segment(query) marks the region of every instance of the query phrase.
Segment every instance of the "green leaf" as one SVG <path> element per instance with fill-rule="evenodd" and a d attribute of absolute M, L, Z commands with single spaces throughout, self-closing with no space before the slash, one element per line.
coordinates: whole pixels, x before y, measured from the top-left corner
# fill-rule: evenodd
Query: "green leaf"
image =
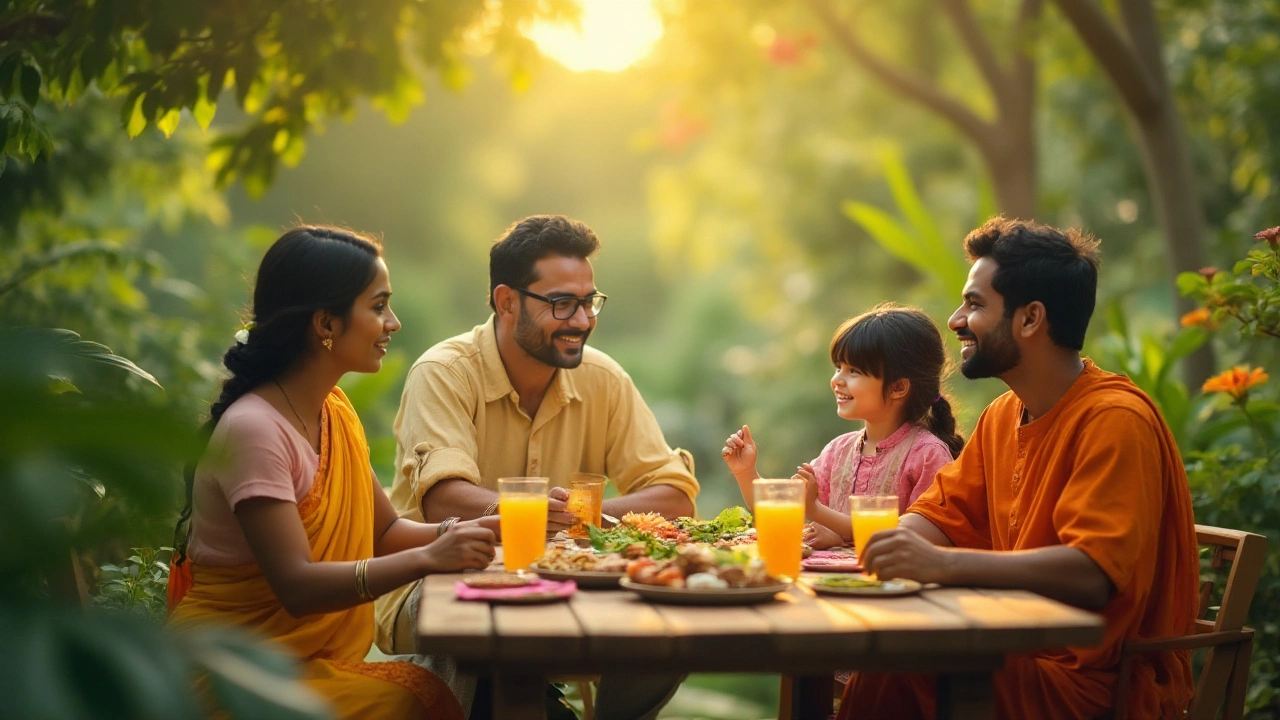
<path fill-rule="evenodd" d="M 8 97 L 12 94 L 14 85 L 15 75 L 22 66 L 22 54 L 18 52 L 10 53 L 3 61 L 0 61 L 0 97 Z"/>
<path fill-rule="evenodd" d="M 142 107 L 142 97 L 134 97 L 132 103 L 132 107 L 129 111 L 128 118 L 126 121 L 126 132 L 130 138 L 134 138 L 141 134 L 146 127 L 148 122 Z"/>
<path fill-rule="evenodd" d="M 37 104 L 39 100 L 42 83 L 42 77 L 38 68 L 33 65 L 23 65 L 21 77 L 21 93 L 23 98 L 30 107 L 34 108 Z"/>
<path fill-rule="evenodd" d="M 157 120 L 156 125 L 164 134 L 166 138 L 171 137 L 176 130 L 180 122 L 181 116 L 181 110 L 176 108 L 167 111 Z"/>
<path fill-rule="evenodd" d="M 1204 277 L 1198 273 L 1194 272 L 1183 272 L 1178 275 L 1176 279 L 1176 283 L 1180 293 L 1183 296 L 1189 296 L 1195 293 L 1204 291 L 1208 288 L 1208 283 Z"/>
<path fill-rule="evenodd" d="M 191 110 L 192 116 L 203 131 L 207 131 L 211 123 L 215 116 L 217 107 L 216 102 L 212 102 L 207 99 L 206 95 L 202 93 L 198 97 Z"/>
<path fill-rule="evenodd" d="M 887 251 L 926 275 L 931 275 L 929 261 L 921 246 L 900 221 L 874 206 L 855 201 L 845 201 L 841 206 L 843 213 L 864 229 L 874 241 Z"/>

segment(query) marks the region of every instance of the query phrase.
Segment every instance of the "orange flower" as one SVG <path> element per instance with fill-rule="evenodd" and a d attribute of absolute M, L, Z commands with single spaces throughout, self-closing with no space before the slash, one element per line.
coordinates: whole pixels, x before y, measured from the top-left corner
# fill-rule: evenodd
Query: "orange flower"
<path fill-rule="evenodd" d="M 1266 242 L 1275 250 L 1280 242 L 1280 226 L 1276 226 L 1259 232 L 1254 235 L 1255 239 Z"/>
<path fill-rule="evenodd" d="M 1256 368 L 1250 369 L 1243 366 L 1237 366 L 1207 380 L 1202 387 L 1202 392 L 1220 392 L 1228 394 L 1237 401 L 1242 400 L 1251 388 L 1267 381 L 1269 377 L 1262 368 Z"/>
<path fill-rule="evenodd" d="M 1187 313 L 1181 317 L 1180 321 L 1181 327 L 1202 326 L 1211 327 L 1211 314 L 1209 309 L 1201 307 Z"/>

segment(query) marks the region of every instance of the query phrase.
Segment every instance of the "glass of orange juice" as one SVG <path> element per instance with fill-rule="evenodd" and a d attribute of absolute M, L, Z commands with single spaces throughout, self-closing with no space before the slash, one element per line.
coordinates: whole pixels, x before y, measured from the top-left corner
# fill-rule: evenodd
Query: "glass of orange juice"
<path fill-rule="evenodd" d="M 607 479 L 604 475 L 580 472 L 569 474 L 568 482 L 569 496 L 566 502 L 566 511 L 576 516 L 577 522 L 565 532 L 575 538 L 589 538 L 588 525 L 600 527 L 601 523 L 603 495 Z"/>
<path fill-rule="evenodd" d="M 508 571 L 523 571 L 544 554 L 546 544 L 549 479 L 544 477 L 498 478 L 500 528 L 503 550 L 504 568 Z"/>
<path fill-rule="evenodd" d="M 861 553 L 871 536 L 877 532 L 897 527 L 899 518 L 898 499 L 896 495 L 851 495 L 850 500 L 850 508 L 854 545 L 857 552 Z"/>
<path fill-rule="evenodd" d="M 769 574 L 787 580 L 795 580 L 800 572 L 804 515 L 805 480 L 796 478 L 792 479 L 757 479 L 753 481 L 754 519 L 757 535 L 757 547 L 760 558 L 764 561 Z"/>

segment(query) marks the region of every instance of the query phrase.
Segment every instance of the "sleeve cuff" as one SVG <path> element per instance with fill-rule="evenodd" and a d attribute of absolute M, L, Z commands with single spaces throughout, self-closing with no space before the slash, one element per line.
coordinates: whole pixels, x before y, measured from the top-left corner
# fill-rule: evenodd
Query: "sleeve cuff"
<path fill-rule="evenodd" d="M 460 478 L 477 485 L 481 484 L 478 466 L 474 458 L 465 451 L 455 448 L 441 448 L 431 449 L 423 443 L 414 447 L 414 452 L 418 459 L 416 471 L 411 475 L 414 505 L 420 506 L 425 495 L 438 481 L 449 478 Z"/>

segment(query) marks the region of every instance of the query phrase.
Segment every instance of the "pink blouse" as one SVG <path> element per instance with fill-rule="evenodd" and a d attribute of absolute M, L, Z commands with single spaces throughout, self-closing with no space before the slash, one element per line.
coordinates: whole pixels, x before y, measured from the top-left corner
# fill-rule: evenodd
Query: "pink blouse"
<path fill-rule="evenodd" d="M 267 498 L 296 503 L 309 493 L 319 466 L 319 456 L 291 423 L 263 398 L 249 392 L 232 403 L 216 425 L 205 453 L 197 467 L 194 481 L 192 528 L 188 551 L 193 563 L 226 567 L 256 562 L 234 512 L 237 503 L 250 498 Z"/>
<path fill-rule="evenodd" d="M 953 460 L 947 445 L 920 424 L 905 423 L 877 446 L 877 454 L 873 456 L 862 455 L 860 451 L 865 429 L 841 435 L 832 440 L 812 463 L 819 488 L 819 502 L 841 513 L 849 513 L 849 495 L 897 494 L 900 514 L 931 485 L 936 471 Z"/>

